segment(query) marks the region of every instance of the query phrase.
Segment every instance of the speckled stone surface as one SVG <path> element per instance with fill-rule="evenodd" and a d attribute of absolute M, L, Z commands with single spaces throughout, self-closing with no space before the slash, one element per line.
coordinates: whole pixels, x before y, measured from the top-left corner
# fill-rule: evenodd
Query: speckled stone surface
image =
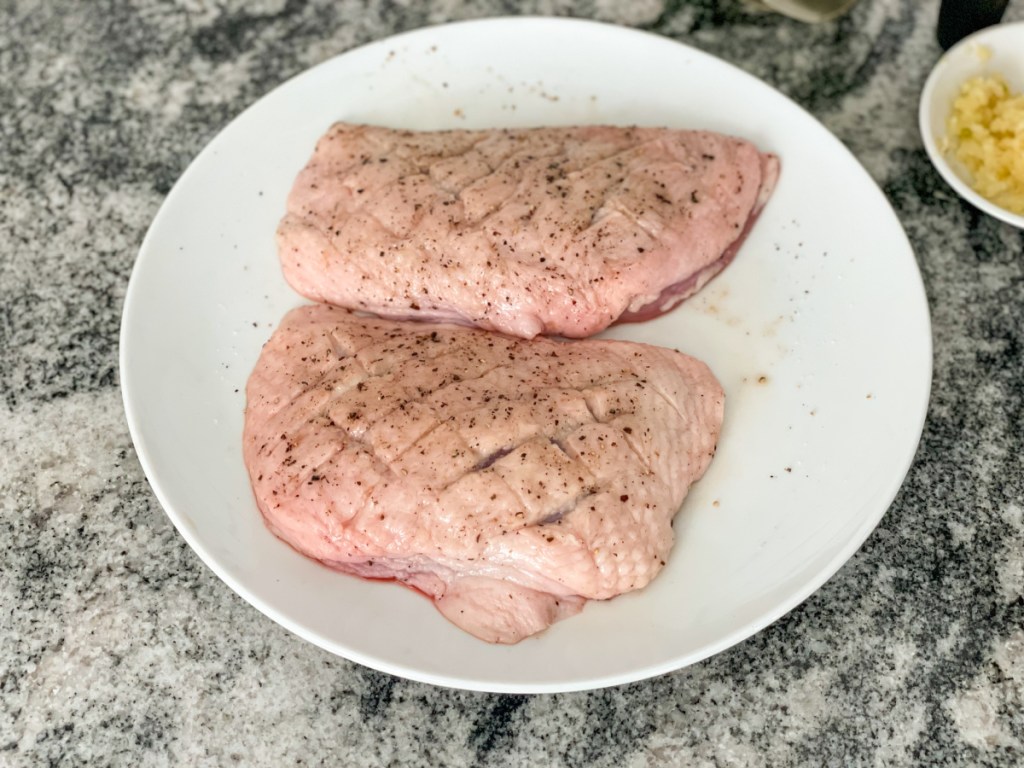
<path fill-rule="evenodd" d="M 939 51 L 934 39 L 936 0 L 864 0 L 839 22 L 810 27 L 727 0 L 618 3 L 606 0 L 392 2 L 388 0 L 124 0 L 120 2 L 0 1 L 0 766 L 323 765 L 765 766 L 1021 765 L 1024 756 L 1024 234 L 977 213 L 952 194 L 929 165 L 916 130 L 916 98 Z M 591 693 L 524 697 L 457 692 L 399 680 L 331 656 L 280 628 L 236 596 L 201 563 L 169 523 L 149 489 L 128 437 L 118 388 L 117 340 L 124 290 L 141 238 L 171 184 L 206 142 L 240 110 L 287 77 L 357 44 L 443 20 L 519 13 L 576 15 L 651 29 L 717 54 L 773 84 L 813 112 L 853 150 L 892 201 L 916 249 L 934 316 L 935 368 L 933 396 L 921 447 L 901 493 L 863 549 L 817 594 L 772 627 L 715 658 L 654 680 Z M 1014 0 L 1007 18 L 1024 18 L 1022 0 Z"/>

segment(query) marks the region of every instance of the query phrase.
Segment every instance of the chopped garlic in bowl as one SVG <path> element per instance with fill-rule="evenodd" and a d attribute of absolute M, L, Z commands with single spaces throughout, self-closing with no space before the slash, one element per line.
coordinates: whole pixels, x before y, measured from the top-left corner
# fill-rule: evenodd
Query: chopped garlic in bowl
<path fill-rule="evenodd" d="M 972 186 L 977 192 L 998 205 L 1015 213 L 1024 215 L 1024 94 L 1013 92 L 1001 74 L 975 76 L 967 80 L 962 86 L 947 123 L 949 150 L 970 172 Z"/>
<path fill-rule="evenodd" d="M 921 134 L 930 159 L 942 176 L 959 195 L 984 212 L 1024 229 L 1024 94 L 1024 23 L 1010 23 L 982 30 L 958 43 L 939 60 L 928 79 L 922 93 L 919 115 Z"/>

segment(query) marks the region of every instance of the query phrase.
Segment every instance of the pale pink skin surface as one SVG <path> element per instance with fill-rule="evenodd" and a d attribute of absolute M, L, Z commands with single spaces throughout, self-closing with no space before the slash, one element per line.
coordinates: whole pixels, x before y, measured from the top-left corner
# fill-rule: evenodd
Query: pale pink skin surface
<path fill-rule="evenodd" d="M 243 452 L 258 505 L 272 531 L 299 551 L 337 569 L 366 578 L 397 579 L 427 594 L 450 621 L 487 642 L 515 643 L 580 610 L 587 599 L 607 599 L 645 586 L 663 567 L 673 543 L 671 523 L 692 483 L 701 477 L 713 456 L 723 414 L 723 390 L 705 364 L 674 351 L 624 341 L 596 340 L 568 343 L 545 339 L 527 341 L 455 325 L 369 319 L 326 305 L 293 309 L 267 344 L 248 383 Z"/>
<path fill-rule="evenodd" d="M 618 320 L 654 316 L 678 304 L 728 264 L 776 184 L 779 160 L 743 140 L 708 132 L 602 126 L 474 131 L 412 132 L 338 122 L 320 140 L 310 161 L 297 177 L 277 233 L 284 275 L 293 288 L 308 298 L 390 317 L 455 321 L 526 338 L 541 334 L 580 338 L 593 335 Z"/>

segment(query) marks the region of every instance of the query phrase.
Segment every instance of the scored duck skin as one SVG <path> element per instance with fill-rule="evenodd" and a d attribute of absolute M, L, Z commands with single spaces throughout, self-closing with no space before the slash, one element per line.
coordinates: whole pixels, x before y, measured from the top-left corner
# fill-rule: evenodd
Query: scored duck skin
<path fill-rule="evenodd" d="M 624 341 L 529 341 L 450 324 L 410 323 L 362 317 L 334 307 L 311 304 L 291 311 L 265 346 L 248 383 L 244 433 L 244 457 L 258 505 L 271 531 L 297 550 L 338 570 L 366 578 L 398 580 L 428 595 L 448 620 L 489 642 L 515 643 L 580 610 L 587 599 L 607 599 L 645 586 L 663 567 L 673 543 L 672 521 L 692 483 L 701 477 L 713 456 L 723 415 L 723 392 L 705 364 L 672 350 Z"/>
<path fill-rule="evenodd" d="M 710 132 L 652 128 L 586 127 L 418 132 L 338 122 L 320 139 L 310 160 L 295 180 L 277 236 L 284 277 L 296 291 L 310 299 L 395 318 L 459 322 L 526 338 L 541 334 L 585 338 L 620 320 L 646 319 L 667 311 L 700 288 L 732 260 L 774 188 L 779 172 L 778 159 L 744 140 Z"/>

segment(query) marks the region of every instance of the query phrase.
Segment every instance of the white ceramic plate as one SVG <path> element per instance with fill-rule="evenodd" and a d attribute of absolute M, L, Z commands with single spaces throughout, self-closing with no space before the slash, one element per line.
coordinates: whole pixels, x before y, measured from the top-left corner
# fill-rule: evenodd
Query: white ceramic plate
<path fill-rule="evenodd" d="M 931 365 L 930 322 L 920 276 L 904 233 L 882 194 L 846 149 L 808 114 L 764 84 L 717 59 L 663 38 L 590 22 L 528 18 L 472 22 L 419 30 L 352 51 L 292 79 L 244 112 L 208 145 L 171 191 L 143 243 L 126 296 L 121 341 L 121 375 L 127 417 L 140 460 L 164 509 L 199 556 L 233 589 L 278 623 L 331 652 L 387 672 L 440 685 L 503 692 L 544 692 L 586 689 L 632 681 L 689 665 L 746 638 L 807 598 L 857 550 L 894 498 L 915 452 L 928 401 Z M 489 646 L 452 627 L 429 603 L 409 590 L 339 575 L 295 553 L 266 531 L 253 501 L 240 454 L 245 382 L 261 346 L 286 311 L 301 302 L 280 277 L 273 233 L 294 176 L 307 159 L 319 135 L 336 119 L 418 128 L 509 126 L 608 122 L 704 128 L 743 135 L 783 158 L 780 186 L 734 264 L 693 300 L 658 321 L 615 328 L 610 335 L 676 347 L 708 361 L 727 391 L 727 415 L 717 457 L 676 518 L 678 542 L 668 567 L 648 589 L 588 608 L 539 636 L 511 647 Z"/>
<path fill-rule="evenodd" d="M 1001 74 L 1015 93 L 1024 92 L 1024 22 L 998 25 L 984 29 L 960 41 L 941 57 L 931 72 L 922 92 L 919 108 L 919 124 L 926 150 L 933 164 L 947 182 L 958 194 L 980 210 L 1024 230 L 1024 216 L 1008 211 L 983 197 L 972 189 L 969 182 L 970 172 L 950 153 L 943 151 L 943 140 L 946 135 L 946 123 L 951 112 L 953 103 L 965 81 L 972 77 L 982 75 Z"/>

